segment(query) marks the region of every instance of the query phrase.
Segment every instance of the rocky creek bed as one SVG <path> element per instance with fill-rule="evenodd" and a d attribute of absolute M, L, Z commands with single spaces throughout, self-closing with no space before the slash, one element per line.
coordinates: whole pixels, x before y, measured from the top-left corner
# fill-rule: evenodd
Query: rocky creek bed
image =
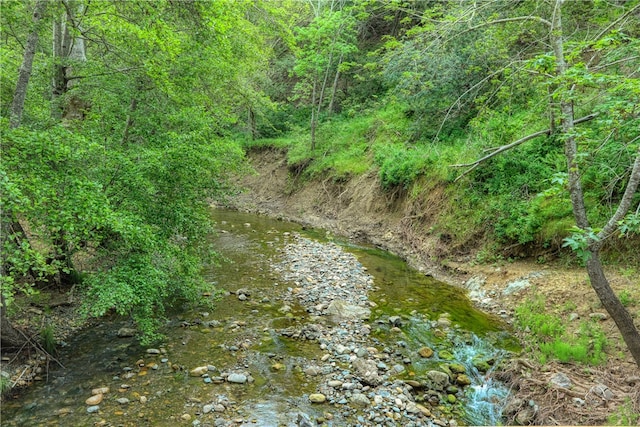
<path fill-rule="evenodd" d="M 34 415 L 5 419 L 8 426 L 45 424 L 76 425 L 83 422 L 98 425 L 149 426 L 154 425 L 235 426 L 239 425 L 288 426 L 451 426 L 468 423 L 493 423 L 495 418 L 468 418 L 467 414 L 479 408 L 468 406 L 473 391 L 492 384 L 488 375 L 495 360 L 490 350 L 461 362 L 462 351 L 473 343 L 473 335 L 460 329 L 448 312 L 430 313 L 428 309 L 384 310 L 371 297 L 380 285 L 354 255 L 335 243 L 316 241 L 288 231 L 268 230 L 266 239 L 252 236 L 256 231 L 249 222 L 240 227 L 246 238 L 231 237 L 232 227 L 222 221 L 222 240 L 229 229 L 229 243 L 238 253 L 255 252 L 249 264 L 259 264 L 258 273 L 247 273 L 243 266 L 236 266 L 242 280 L 229 286 L 212 314 L 198 309 L 166 324 L 173 338 L 157 348 L 140 348 L 135 341 L 135 330 L 126 326 L 115 330 L 107 324 L 94 325 L 92 334 L 105 337 L 109 351 L 91 358 L 94 344 L 74 348 L 77 366 L 95 367 L 104 374 L 86 377 L 73 386 L 69 370 L 51 378 L 46 397 L 32 396 L 18 408 L 10 404 L 8 409 Z M 505 394 L 485 394 L 490 416 L 496 417 Z M 256 253 L 259 246 L 272 248 L 269 256 Z M 412 307 L 421 307 L 426 304 L 416 297 Z"/>

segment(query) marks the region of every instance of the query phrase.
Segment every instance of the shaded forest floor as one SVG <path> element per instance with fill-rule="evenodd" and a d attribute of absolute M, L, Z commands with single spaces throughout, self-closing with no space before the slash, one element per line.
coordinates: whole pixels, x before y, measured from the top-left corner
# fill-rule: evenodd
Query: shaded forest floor
<path fill-rule="evenodd" d="M 557 261 L 542 264 L 524 260 L 509 262 L 476 263 L 477 251 L 481 249 L 481 242 L 456 245 L 444 236 L 425 232 L 444 204 L 449 203 L 444 192 L 436 189 L 424 197 L 411 199 L 404 194 L 386 194 L 380 191 L 377 176 L 371 173 L 341 182 L 333 180 L 316 180 L 300 183 L 288 168 L 284 153 L 268 149 L 250 153 L 250 159 L 256 173 L 241 179 L 241 185 L 247 190 L 231 201 L 234 208 L 291 220 L 341 236 L 370 243 L 403 257 L 415 268 L 446 282 L 469 288 L 471 297 L 480 307 L 513 323 L 516 307 L 536 295 L 544 295 L 547 313 L 563 318 L 572 317 L 566 324 L 568 332 L 578 334 L 579 320 L 601 315 L 599 325 L 608 337 L 607 363 L 595 367 L 550 361 L 541 364 L 526 347 L 531 338 L 525 330 L 517 332 L 525 350 L 519 359 L 514 359 L 500 376 L 511 385 L 514 397 L 506 412 L 512 424 L 580 425 L 625 424 L 638 425 L 640 409 L 640 373 L 613 322 L 608 317 L 588 283 L 584 269 L 564 265 Z M 610 268 L 608 274 L 614 291 L 627 293 L 628 308 L 640 328 L 640 284 L 635 269 Z M 572 384 L 563 387 L 554 383 L 560 373 L 565 374 Z"/>

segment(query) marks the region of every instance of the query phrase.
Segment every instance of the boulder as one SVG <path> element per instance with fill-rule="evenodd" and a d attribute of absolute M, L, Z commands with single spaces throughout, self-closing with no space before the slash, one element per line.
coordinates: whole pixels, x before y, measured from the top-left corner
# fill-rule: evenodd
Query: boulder
<path fill-rule="evenodd" d="M 331 302 L 327 308 L 326 313 L 332 316 L 336 320 L 368 319 L 371 313 L 369 308 L 362 307 L 357 305 L 350 304 L 343 300 L 338 299 Z"/>

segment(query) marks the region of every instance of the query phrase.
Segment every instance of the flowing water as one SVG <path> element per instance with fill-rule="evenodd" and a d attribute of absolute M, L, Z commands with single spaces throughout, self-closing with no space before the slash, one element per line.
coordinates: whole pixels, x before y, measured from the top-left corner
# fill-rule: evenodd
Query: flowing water
<path fill-rule="evenodd" d="M 299 328 L 308 322 L 309 313 L 295 303 L 285 312 L 277 296 L 291 287 L 272 269 L 293 232 L 320 240 L 327 240 L 321 232 L 305 230 L 295 224 L 244 213 L 214 210 L 219 232 L 210 239 L 224 259 L 204 273 L 214 288 L 229 291 L 220 297 L 205 295 L 201 306 L 185 308 L 168 319 L 161 332 L 168 338 L 156 347 L 161 354 L 151 354 L 133 338 L 118 338 L 117 333 L 122 326 L 131 326 L 125 319 L 104 319 L 81 332 L 61 350 L 59 357 L 65 369 L 51 365 L 47 376 L 16 398 L 2 403 L 2 426 L 87 426 L 91 425 L 136 426 L 215 425 L 215 413 L 236 425 L 276 426 L 285 425 L 305 425 L 299 414 L 337 426 L 362 424 L 354 414 L 352 418 L 329 405 L 310 404 L 308 395 L 316 392 L 321 377 L 305 375 L 301 369 L 311 360 L 319 361 L 324 353 L 316 341 L 291 339 L 276 332 L 285 328 Z M 410 363 L 402 378 L 418 380 L 445 363 L 457 363 L 463 366 L 471 381 L 456 405 L 445 406 L 443 410 L 461 425 L 499 424 L 500 408 L 508 393 L 504 386 L 492 380 L 491 371 L 515 344 L 499 319 L 476 310 L 462 290 L 434 280 L 409 268 L 402 260 L 386 252 L 343 243 L 343 248 L 355 254 L 374 279 L 375 290 L 368 297 L 374 304 L 370 321 L 371 335 L 383 346 L 400 349 Z M 110 387 L 103 400 L 90 414 L 85 401 L 96 387 Z M 247 384 L 234 384 L 217 377 L 222 371 L 250 373 Z M 208 365 L 211 376 L 203 378 L 189 376 L 189 370 Z M 437 349 L 436 354 L 429 359 L 415 356 L 422 347 Z M 481 373 L 477 370 L 477 360 L 490 361 L 491 365 Z M 453 331 L 442 335 L 443 321 Z"/>

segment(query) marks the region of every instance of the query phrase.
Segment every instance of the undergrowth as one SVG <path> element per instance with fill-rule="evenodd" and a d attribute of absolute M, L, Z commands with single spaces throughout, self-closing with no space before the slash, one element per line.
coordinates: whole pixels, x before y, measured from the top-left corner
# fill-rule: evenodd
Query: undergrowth
<path fill-rule="evenodd" d="M 580 323 L 578 330 L 574 334 L 567 330 L 568 318 L 564 318 L 569 314 L 564 313 L 559 316 L 553 314 L 550 309 L 546 307 L 544 296 L 538 295 L 529 299 L 516 308 L 516 319 L 519 327 L 529 332 L 532 339 L 528 344 L 540 363 L 543 364 L 550 360 L 556 360 L 562 363 L 574 362 L 586 365 L 600 365 L 606 361 L 606 355 L 605 350 L 608 345 L 607 337 L 595 320 L 584 321 Z"/>

